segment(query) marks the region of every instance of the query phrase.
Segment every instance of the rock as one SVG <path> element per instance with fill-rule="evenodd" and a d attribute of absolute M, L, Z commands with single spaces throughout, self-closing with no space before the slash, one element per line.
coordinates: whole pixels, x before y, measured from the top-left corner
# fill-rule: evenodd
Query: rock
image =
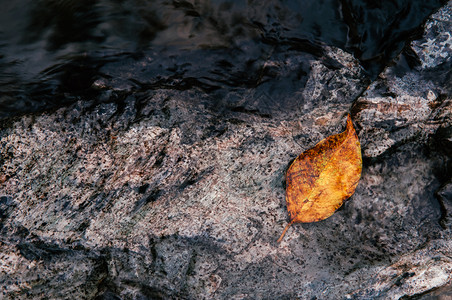
<path fill-rule="evenodd" d="M 451 105 L 451 99 L 452 87 L 450 79 L 452 48 L 452 39 L 449 33 L 450 27 L 449 21 L 451 10 L 450 5 L 445 7 L 432 16 L 430 21 L 426 23 L 424 36 L 419 40 L 413 41 L 410 48 L 400 55 L 395 66 L 389 67 L 370 85 L 368 89 L 354 104 L 353 113 L 361 128 L 360 136 L 365 156 L 376 157 L 389 150 L 395 148 L 409 140 L 415 140 L 424 142 L 439 130 L 438 134 L 449 130 L 452 118 Z M 414 65 L 413 69 L 406 69 L 407 64 Z M 410 58 L 414 55 L 417 59 Z"/>
<path fill-rule="evenodd" d="M 423 40 L 415 41 L 397 61 L 369 86 L 357 62 L 344 51 L 327 47 L 322 58 L 312 56 L 298 57 L 292 52 L 272 54 L 264 68 L 276 75 L 264 83 L 230 90 L 227 86 L 210 92 L 198 88 L 110 91 L 108 81 L 96 82 L 106 98 L 113 93 L 123 93 L 119 101 L 81 102 L 55 111 L 5 120 L 1 126 L 0 249 L 0 286 L 5 299 L 61 298 L 138 299 L 219 299 L 278 298 L 358 299 L 407 297 L 425 294 L 450 284 L 452 246 L 450 222 L 450 152 L 441 145 L 449 145 L 451 120 L 450 51 L 444 32 L 451 32 L 450 2 L 427 22 Z M 335 215 L 321 222 L 293 225 L 280 245 L 275 242 L 288 220 L 284 197 L 284 173 L 291 159 L 323 138 L 342 130 L 347 112 L 351 110 L 363 148 L 364 164 L 362 178 L 355 193 Z M 420 61 L 413 69 L 404 67 L 409 53 L 417 53 Z M 302 83 L 294 80 L 294 72 L 308 66 L 310 71 Z M 271 94 L 272 89 L 281 91 L 288 81 L 293 83 L 284 95 Z M 448 70 L 449 74 L 434 75 L 440 70 Z M 435 54 L 423 57 L 426 48 Z"/>

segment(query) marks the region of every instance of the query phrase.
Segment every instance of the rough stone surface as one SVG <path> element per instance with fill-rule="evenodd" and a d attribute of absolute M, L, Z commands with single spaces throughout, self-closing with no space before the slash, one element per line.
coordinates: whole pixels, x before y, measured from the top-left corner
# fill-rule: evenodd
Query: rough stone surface
<path fill-rule="evenodd" d="M 130 93 L 122 101 L 97 104 L 86 101 L 52 112 L 6 120 L 1 128 L 0 179 L 0 289 L 4 299 L 66 298 L 81 299 L 274 299 L 371 299 L 378 298 L 393 299 L 437 293 L 450 294 L 452 263 L 451 145 L 452 101 L 450 78 L 452 63 L 450 43 L 451 22 L 451 2 L 427 21 L 423 38 L 410 44 L 404 53 L 369 86 L 358 64 L 349 54 L 335 48 L 326 48 L 324 59 L 310 59 L 310 74 L 303 88 L 284 95 L 278 101 L 252 87 L 239 88 L 220 99 L 195 88 L 184 90 L 156 90 Z M 284 197 L 284 173 L 291 159 L 323 138 L 342 130 L 349 110 L 353 116 L 363 148 L 364 165 L 362 177 L 355 193 L 335 215 L 321 222 L 293 225 L 280 245 L 275 242 L 288 220 Z M 296 58 L 276 56 L 269 59 L 268 65 L 278 76 L 276 84 L 280 84 L 302 63 Z M 405 68 L 410 54 L 416 53 L 418 58 L 414 68 Z"/>

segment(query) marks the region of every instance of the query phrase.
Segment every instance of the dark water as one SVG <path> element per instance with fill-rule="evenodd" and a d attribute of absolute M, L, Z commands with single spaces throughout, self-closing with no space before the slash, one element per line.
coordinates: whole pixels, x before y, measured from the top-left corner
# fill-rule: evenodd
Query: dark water
<path fill-rule="evenodd" d="M 360 60 L 370 79 L 375 78 L 382 68 L 403 49 L 404 43 L 422 32 L 422 23 L 430 15 L 447 1 L 394 0 L 390 1 L 350 0 L 320 0 L 292 1 L 274 0 L 249 1 L 195 0 L 188 1 L 104 0 L 95 1 L 81 0 L 26 0 L 10 1 L 2 0 L 0 15 L 0 119 L 18 114 L 60 106 L 81 99 L 98 99 L 100 89 L 128 91 L 159 88 L 178 89 L 198 88 L 208 92 L 233 89 L 237 87 L 255 87 L 267 84 L 267 89 L 277 93 L 279 88 L 289 92 L 300 88 L 309 71 L 308 58 L 322 56 L 325 45 L 337 46 L 351 53 Z M 292 75 L 277 74 L 264 64 L 271 57 L 300 58 L 300 69 Z M 276 88 L 268 83 L 275 80 L 280 83 Z"/>

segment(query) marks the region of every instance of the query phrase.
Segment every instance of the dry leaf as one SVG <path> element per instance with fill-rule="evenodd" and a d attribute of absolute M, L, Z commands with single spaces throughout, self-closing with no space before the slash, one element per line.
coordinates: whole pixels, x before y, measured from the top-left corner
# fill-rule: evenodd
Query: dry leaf
<path fill-rule="evenodd" d="M 294 223 L 303 223 L 316 222 L 328 218 L 343 204 L 344 200 L 350 197 L 354 192 L 361 175 L 362 166 L 361 147 L 350 117 L 348 114 L 346 131 L 327 137 L 312 148 L 304 152 L 296 158 L 290 166 L 286 174 L 286 197 L 287 207 L 290 217 L 290 221 L 277 241 L 280 242 L 289 227 Z"/>

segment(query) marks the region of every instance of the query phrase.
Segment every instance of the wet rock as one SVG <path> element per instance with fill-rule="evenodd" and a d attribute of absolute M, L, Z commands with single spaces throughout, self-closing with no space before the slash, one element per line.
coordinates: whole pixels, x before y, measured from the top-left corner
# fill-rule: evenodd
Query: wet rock
<path fill-rule="evenodd" d="M 450 288 L 450 220 L 451 208 L 450 179 L 452 175 L 450 144 L 450 131 L 452 123 L 452 107 L 450 75 L 452 65 L 451 36 L 447 33 L 451 30 L 450 15 L 451 7 L 450 3 L 430 18 L 426 25 L 423 37 L 419 40 L 413 41 L 397 59 L 394 66 L 388 67 L 368 89 L 354 104 L 352 113 L 358 126 L 364 156 L 367 161 L 369 171 L 391 162 L 394 157 L 403 157 L 404 162 L 400 161 L 404 166 L 414 163 L 409 169 L 404 170 L 392 167 L 392 172 L 400 173 L 393 180 L 383 185 L 392 190 L 397 190 L 404 182 L 416 185 L 402 189 L 406 195 L 393 195 L 388 208 L 404 198 L 411 199 L 401 205 L 413 210 L 401 219 L 402 223 L 409 222 L 410 215 L 418 220 L 412 223 L 418 235 L 423 230 L 414 224 L 427 217 L 429 209 L 431 214 L 429 231 L 436 226 L 432 224 L 437 220 L 442 229 L 433 229 L 438 233 L 426 238 L 424 245 L 417 245 L 420 249 L 403 255 L 395 264 L 379 269 L 378 274 L 374 281 L 350 294 L 350 298 L 374 298 L 383 295 L 388 298 L 418 297 L 443 294 L 448 295 Z M 427 179 L 423 188 L 418 189 L 416 177 L 423 164 L 429 164 L 431 169 L 428 173 L 434 174 L 435 178 Z M 399 246 L 402 239 L 397 238 L 391 242 Z M 441 292 L 434 292 L 442 286 Z M 380 181 L 373 175 L 372 180 Z M 416 240 L 413 235 L 410 241 Z"/>
<path fill-rule="evenodd" d="M 449 47 L 434 46 L 437 38 L 444 44 L 444 30 L 450 27 L 450 3 L 427 22 L 424 38 L 430 42 L 414 41 L 409 48 L 416 53 L 435 48 L 434 60 L 418 55 L 421 64 L 406 69 L 404 54 L 369 87 L 359 64 L 346 52 L 326 46 L 324 57 L 291 57 L 277 53 L 269 57 L 266 68 L 275 74 L 255 86 L 243 86 L 231 91 L 226 86 L 210 92 L 199 88 L 108 91 L 108 81 L 98 83 L 105 99 L 112 95 L 123 95 L 117 101 L 83 102 L 52 112 L 5 120 L 1 130 L 0 267 L 0 284 L 4 299 L 71 296 L 75 298 L 138 299 L 205 299 L 296 298 L 341 299 L 396 298 L 420 295 L 450 284 L 452 250 L 449 221 L 450 153 L 441 146 L 450 143 L 451 101 L 449 75 L 432 76 L 451 64 Z M 362 178 L 355 193 L 335 215 L 321 222 L 293 225 L 280 245 L 275 242 L 287 222 L 284 194 L 284 173 L 290 160 L 328 135 L 340 132 L 351 109 L 363 147 L 364 163 Z M 269 94 L 272 84 L 280 91 L 288 78 L 294 83 L 294 70 L 310 69 L 300 85 L 294 84 L 282 95 Z"/>
<path fill-rule="evenodd" d="M 446 6 L 431 17 L 430 21 L 426 23 L 424 35 L 422 39 L 414 41 L 398 58 L 395 62 L 395 66 L 389 67 L 370 85 L 368 89 L 354 104 L 352 111 L 360 129 L 360 138 L 363 145 L 363 152 L 366 157 L 377 157 L 388 151 L 394 149 L 410 140 L 416 140 L 423 143 L 437 131 L 448 131 L 452 119 L 451 84 L 452 52 L 451 47 L 452 39 L 449 33 L 451 27 L 448 19 L 450 15 L 451 6 Z M 410 56 L 414 54 L 416 58 L 415 62 L 410 62 Z M 413 65 L 412 69 L 406 68 L 409 64 Z"/>
<path fill-rule="evenodd" d="M 440 223 L 445 229 L 449 227 L 449 230 L 452 224 L 452 183 L 450 182 L 449 182 L 438 190 L 437 193 L 437 197 L 439 201 L 442 211 L 441 220 L 440 218 Z"/>

